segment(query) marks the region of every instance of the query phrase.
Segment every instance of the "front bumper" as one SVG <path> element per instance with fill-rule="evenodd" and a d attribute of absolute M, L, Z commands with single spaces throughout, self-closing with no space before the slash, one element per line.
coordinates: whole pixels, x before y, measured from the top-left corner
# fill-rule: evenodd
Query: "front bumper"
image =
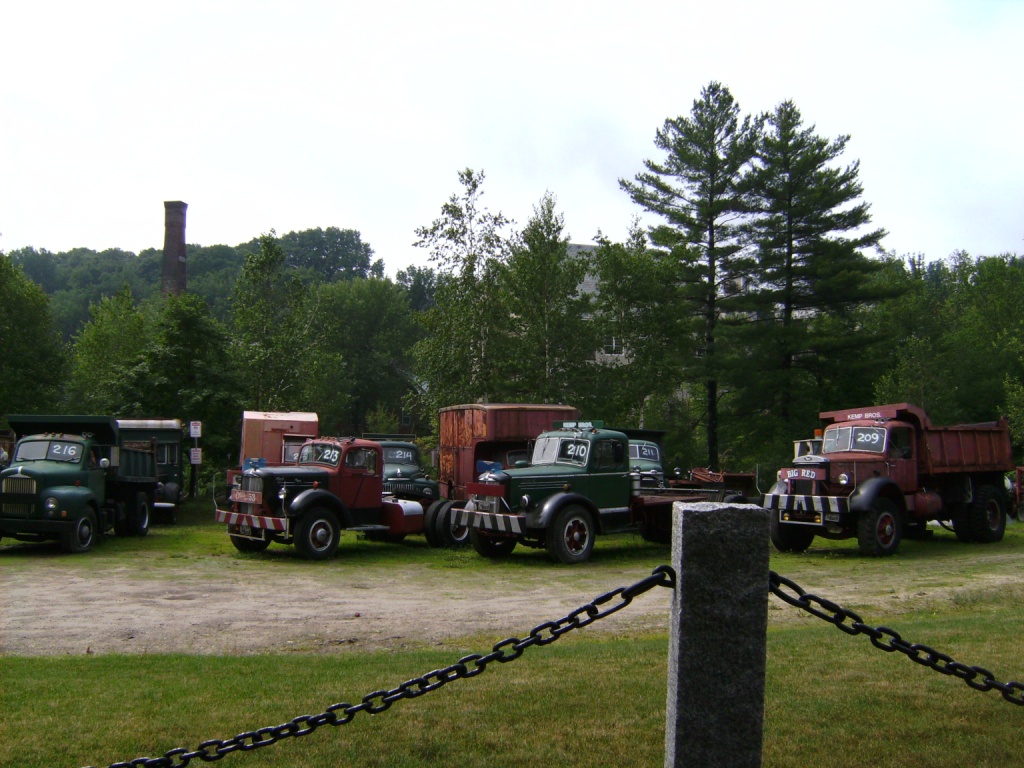
<path fill-rule="evenodd" d="M 779 522 L 809 525 L 824 526 L 830 523 L 836 524 L 841 523 L 850 512 L 849 497 L 784 494 L 765 494 L 761 505 L 763 509 L 777 510 Z"/>
<path fill-rule="evenodd" d="M 495 533 L 521 535 L 526 532 L 526 516 L 519 514 L 498 513 L 487 510 L 501 507 L 497 504 L 493 504 L 490 500 L 481 500 L 473 499 L 467 503 L 465 508 L 456 511 L 456 525 L 468 527 Z M 484 507 L 478 510 L 478 506 Z"/>

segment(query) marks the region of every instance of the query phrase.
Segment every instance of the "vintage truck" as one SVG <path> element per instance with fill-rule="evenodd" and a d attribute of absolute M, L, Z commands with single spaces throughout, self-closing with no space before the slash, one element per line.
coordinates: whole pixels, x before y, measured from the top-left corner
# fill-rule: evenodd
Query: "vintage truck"
<path fill-rule="evenodd" d="M 384 494 L 400 498 L 418 500 L 426 510 L 441 498 L 440 485 L 423 468 L 420 450 L 411 435 L 371 433 L 364 433 L 363 438 L 379 442 L 384 452 Z"/>
<path fill-rule="evenodd" d="M 819 446 L 803 452 L 798 445 L 792 467 L 779 470 L 777 482 L 763 498 L 762 506 L 770 511 L 771 540 L 781 552 L 804 552 L 816 536 L 828 539 L 857 538 L 860 551 L 867 555 L 890 555 L 896 552 L 902 538 L 927 536 L 929 521 L 940 521 L 951 527 L 960 541 L 995 542 L 1004 536 L 1008 501 L 1003 475 L 1015 469 L 1007 420 L 936 428 L 921 408 L 903 403 L 820 413 L 825 429 Z"/>
<path fill-rule="evenodd" d="M 337 553 L 341 530 L 360 531 L 372 539 L 399 541 L 407 535 L 423 532 L 424 510 L 419 501 L 385 496 L 383 490 L 383 449 L 379 443 L 355 437 L 338 438 L 322 437 L 304 442 L 294 464 L 275 466 L 252 466 L 236 476 L 229 497 L 230 508 L 215 510 L 216 521 L 226 524 L 232 544 L 241 552 L 261 552 L 272 543 L 293 544 L 305 558 L 323 561 Z"/>
<path fill-rule="evenodd" d="M 58 540 L 65 551 L 76 553 L 90 551 L 101 534 L 111 530 L 122 536 L 144 536 L 149 532 L 151 504 L 158 493 L 176 499 L 179 488 L 170 490 L 161 481 L 161 459 L 165 478 L 175 473 L 167 466 L 176 458 L 180 463 L 182 431 L 179 420 L 120 421 L 110 416 L 60 416 L 14 415 L 7 420 L 19 439 L 13 450 L 10 466 L 0 472 L 0 536 L 31 542 Z"/>
<path fill-rule="evenodd" d="M 506 557 L 518 544 L 545 549 L 553 560 L 567 564 L 583 563 L 590 558 L 596 535 L 638 531 L 646 540 L 664 542 L 670 540 L 673 504 L 677 501 L 746 501 L 741 497 L 716 489 L 679 489 L 642 487 L 640 473 L 632 469 L 626 433 L 600 428 L 585 422 L 565 423 L 561 428 L 543 432 L 536 438 L 528 464 L 485 471 L 476 482 L 467 484 L 468 502 L 456 514 L 456 522 L 469 528 L 471 544 L 480 555 L 491 558 Z"/>
<path fill-rule="evenodd" d="M 438 477 L 443 498 L 428 508 L 425 519 L 425 537 L 434 546 L 460 546 L 469 542 L 469 529 L 456 521 L 456 510 L 462 507 L 470 496 L 466 488 L 488 469 L 513 467 L 519 462 L 528 460 L 533 442 L 539 434 L 552 428 L 556 421 L 579 419 L 579 411 L 570 405 L 513 403 L 483 404 L 476 403 L 450 406 L 439 410 Z"/>

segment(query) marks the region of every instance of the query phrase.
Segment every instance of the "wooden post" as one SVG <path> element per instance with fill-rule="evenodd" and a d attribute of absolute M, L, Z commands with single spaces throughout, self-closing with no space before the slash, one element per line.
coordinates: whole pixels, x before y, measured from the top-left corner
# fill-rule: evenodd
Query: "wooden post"
<path fill-rule="evenodd" d="M 670 768 L 713 766 L 720 768 L 761 768 L 762 758 L 769 564 L 768 513 L 753 504 L 675 503 L 673 514 L 673 561 L 677 582 L 672 604 L 668 682 L 665 767 Z"/>

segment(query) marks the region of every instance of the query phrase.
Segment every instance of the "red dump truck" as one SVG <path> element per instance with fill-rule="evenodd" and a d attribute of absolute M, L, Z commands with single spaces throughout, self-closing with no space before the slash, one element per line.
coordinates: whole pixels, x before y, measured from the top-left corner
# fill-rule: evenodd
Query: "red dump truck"
<path fill-rule="evenodd" d="M 779 471 L 777 481 L 761 504 L 770 511 L 771 540 L 780 551 L 795 552 L 805 551 L 817 535 L 829 539 L 857 538 L 861 553 L 878 556 L 896 552 L 903 537 L 924 537 L 929 521 L 939 521 L 951 527 L 960 541 L 983 542 L 1001 541 L 1005 530 L 1008 500 L 1003 477 L 1015 469 L 1007 420 L 937 428 L 921 408 L 905 403 L 820 413 L 825 428 L 820 450 L 796 456 L 792 466 Z"/>

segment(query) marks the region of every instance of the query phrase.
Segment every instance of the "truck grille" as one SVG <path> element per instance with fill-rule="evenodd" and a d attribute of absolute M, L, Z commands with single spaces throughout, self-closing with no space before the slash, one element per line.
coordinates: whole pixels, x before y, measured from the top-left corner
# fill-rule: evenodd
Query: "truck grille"
<path fill-rule="evenodd" d="M 36 496 L 36 481 L 31 478 L 14 476 L 3 479 L 2 490 L 3 495 L 14 494 Z M 32 512 L 34 505 L 34 501 L 23 503 L 10 502 L 5 499 L 2 505 L 2 512 L 6 515 L 20 517 L 28 517 Z"/>
<path fill-rule="evenodd" d="M 814 482 L 813 480 L 805 479 L 790 480 L 790 493 L 797 495 L 812 495 L 815 493 Z"/>
<path fill-rule="evenodd" d="M 256 492 L 262 494 L 263 490 L 263 480 L 260 476 L 243 474 L 240 479 L 240 490 Z M 239 512 L 244 514 L 259 515 L 261 510 L 260 505 L 248 503 L 238 503 Z"/>
<path fill-rule="evenodd" d="M 384 493 L 395 494 L 414 494 L 416 491 L 416 487 L 413 482 L 405 481 L 389 481 L 384 483 L 383 488 Z"/>

